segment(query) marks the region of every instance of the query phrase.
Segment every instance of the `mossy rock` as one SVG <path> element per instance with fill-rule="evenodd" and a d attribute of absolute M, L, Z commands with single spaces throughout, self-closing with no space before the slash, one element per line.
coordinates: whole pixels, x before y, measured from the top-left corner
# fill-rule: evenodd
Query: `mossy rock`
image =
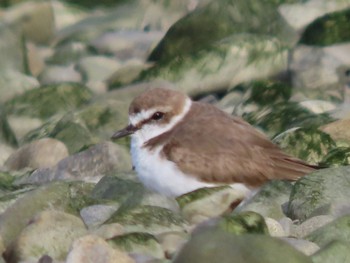
<path fill-rule="evenodd" d="M 338 12 L 335 12 L 324 16 L 319 18 L 307 26 L 303 33 L 299 43 L 302 44 L 317 46 L 325 46 L 348 42 L 350 41 L 350 9 L 349 9 Z"/>
<path fill-rule="evenodd" d="M 18 96 L 9 101 L 5 104 L 8 114 L 21 115 L 46 119 L 58 113 L 64 113 L 77 108 L 89 102 L 92 97 L 91 91 L 86 87 L 80 84 L 74 83 L 62 83 L 60 84 L 55 84 L 43 86 L 37 89 L 30 90 L 21 95 Z"/>

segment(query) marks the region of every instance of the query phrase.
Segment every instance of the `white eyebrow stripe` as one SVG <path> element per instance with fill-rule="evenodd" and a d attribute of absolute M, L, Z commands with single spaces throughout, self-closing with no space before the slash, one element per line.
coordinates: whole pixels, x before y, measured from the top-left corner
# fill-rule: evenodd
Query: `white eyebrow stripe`
<path fill-rule="evenodd" d="M 135 126 L 141 122 L 141 121 L 149 119 L 156 111 L 157 113 L 157 109 L 149 109 L 147 110 L 143 110 L 136 114 L 129 116 L 129 124 L 131 124 Z"/>

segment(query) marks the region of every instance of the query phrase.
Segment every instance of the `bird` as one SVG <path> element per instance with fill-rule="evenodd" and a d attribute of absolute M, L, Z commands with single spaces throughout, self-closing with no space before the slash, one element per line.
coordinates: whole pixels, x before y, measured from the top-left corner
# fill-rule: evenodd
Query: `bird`
<path fill-rule="evenodd" d="M 240 117 L 231 115 L 211 104 L 191 100 L 189 96 L 175 89 L 158 87 L 148 89 L 133 99 L 129 107 L 129 122 L 126 127 L 114 133 L 111 138 L 115 140 L 127 136 L 131 136 L 130 149 L 133 166 L 139 179 L 146 187 L 163 195 L 171 197 L 177 197 L 201 188 L 228 185 L 241 194 L 243 199 L 265 183 L 271 180 L 289 180 L 293 181 L 304 175 L 315 171 L 317 167 L 285 153 L 261 132 Z"/>

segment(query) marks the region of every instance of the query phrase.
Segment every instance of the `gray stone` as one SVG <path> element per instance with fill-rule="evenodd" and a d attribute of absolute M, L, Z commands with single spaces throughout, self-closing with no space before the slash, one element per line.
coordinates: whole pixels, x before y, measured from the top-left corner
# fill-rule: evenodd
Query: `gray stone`
<path fill-rule="evenodd" d="M 303 238 L 319 228 L 320 228 L 331 222 L 335 219 L 334 216 L 326 215 L 322 215 L 318 216 L 315 216 L 308 219 L 301 224 L 299 225 L 294 225 L 292 235 L 297 237 L 298 238 Z"/>
<path fill-rule="evenodd" d="M 5 162 L 11 154 L 13 154 L 15 150 L 14 148 L 6 144 L 2 143 L 0 143 L 0 170 L 1 168 L 4 164 Z"/>
<path fill-rule="evenodd" d="M 34 172 L 28 177 L 17 181 L 17 184 L 41 184 L 56 180 L 78 180 L 91 181 L 95 182 L 101 179 L 102 176 L 114 172 L 131 170 L 131 163 L 129 154 L 125 149 L 111 142 L 104 142 L 91 147 L 84 151 L 77 153 L 66 158 L 57 163 L 53 168 L 39 169 Z"/>
<path fill-rule="evenodd" d="M 97 227 L 101 225 L 105 222 L 118 210 L 119 206 L 115 204 L 116 205 L 110 204 L 96 204 L 98 205 L 94 205 L 86 207 L 85 207 L 80 211 L 80 215 L 85 224 L 88 228 L 93 228 Z"/>
<path fill-rule="evenodd" d="M 253 211 L 258 213 L 266 217 L 270 217 L 277 220 L 283 218 L 285 215 L 282 206 L 284 203 L 288 202 L 290 194 L 292 187 L 292 183 L 285 181 L 276 181 L 278 180 L 268 182 L 262 186 L 258 192 L 250 199 L 246 202 L 245 202 L 236 209 L 237 212 L 244 211 Z"/>
<path fill-rule="evenodd" d="M 125 31 L 121 31 L 107 32 L 92 41 L 90 45 L 97 49 L 101 53 L 113 54 L 114 56 L 120 60 L 125 61 L 136 58 L 143 59 L 141 60 L 145 61 L 151 50 L 161 39 L 164 35 L 164 32 L 160 31 Z"/>
<path fill-rule="evenodd" d="M 290 199 L 288 209 L 288 213 L 291 218 L 303 221 L 311 217 L 318 215 L 328 215 L 339 216 L 344 214 L 348 214 L 350 209 L 348 201 L 350 197 L 349 187 L 350 177 L 350 166 L 342 167 L 323 169 L 303 177 L 296 182 L 293 188 Z"/>
<path fill-rule="evenodd" d="M 180 232 L 185 230 L 188 226 L 186 222 L 180 214 L 177 214 L 172 211 L 165 208 L 158 207 L 154 206 L 145 205 L 143 206 L 139 206 L 135 208 L 126 210 L 119 209 L 106 223 L 107 224 L 116 223 L 120 224 L 124 227 L 125 233 L 141 232 L 156 235 L 166 232 L 178 231 Z"/>
<path fill-rule="evenodd" d="M 225 212 L 232 210 L 231 205 L 238 202 L 239 203 L 244 197 L 244 193 L 228 186 L 222 186 L 224 187 L 204 188 L 200 189 L 181 196 L 177 198 L 177 200 L 181 208 L 182 213 L 186 219 L 192 224 L 196 224 L 205 221 L 206 219 L 222 215 Z"/>
<path fill-rule="evenodd" d="M 169 232 L 167 233 L 161 234 L 156 237 L 162 247 L 163 251 L 167 258 L 173 258 L 173 257 L 179 250 L 188 240 L 190 236 L 186 233 L 182 232 Z"/>
<path fill-rule="evenodd" d="M 69 65 L 71 66 L 47 66 L 40 75 L 39 78 L 40 83 L 43 85 L 53 84 L 65 82 L 81 82 L 82 78 L 81 74 L 77 71 L 73 65 Z"/>
<path fill-rule="evenodd" d="M 336 241 L 332 241 L 312 256 L 312 259 L 314 263 L 326 263 L 345 262 L 349 262 L 350 258 L 349 243 L 347 242 Z"/>
<path fill-rule="evenodd" d="M 61 142 L 57 140 L 49 138 L 46 138 L 39 140 L 23 146 L 20 148 L 9 157 L 5 163 L 6 167 L 11 170 L 20 170 L 26 168 L 30 168 L 34 170 L 40 168 L 47 168 L 55 165 L 64 158 L 68 156 L 68 151 L 66 146 Z"/>
<path fill-rule="evenodd" d="M 30 222 L 21 232 L 12 245 L 10 250 L 6 251 L 6 258 L 8 261 L 15 262 L 24 261 L 30 259 L 35 259 L 39 260 L 43 255 L 49 255 L 54 259 L 59 260 L 63 260 L 65 259 L 71 245 L 75 239 L 87 233 L 85 226 L 80 218 L 63 212 L 46 210 L 40 213 L 30 220 Z"/>
<path fill-rule="evenodd" d="M 0 233 L 3 242 L 6 247 L 15 240 L 22 230 L 33 216 L 39 212 L 53 207 L 57 211 L 63 211 L 78 214 L 82 207 L 86 206 L 87 199 L 87 195 L 92 189 L 91 184 L 79 182 L 57 182 L 55 183 L 49 184 L 27 193 L 18 199 L 0 215 Z"/>
<path fill-rule="evenodd" d="M 127 252 L 132 254 L 137 253 L 144 254 L 156 258 L 160 258 L 160 259 L 164 258 L 164 253 L 159 243 L 154 236 L 146 233 L 140 233 L 134 232 L 136 233 L 131 233 L 115 237 L 108 240 L 108 242 L 111 246 L 116 247 Z"/>
<path fill-rule="evenodd" d="M 0 71 L 0 102 L 5 102 L 11 99 L 16 96 L 24 93 L 25 91 L 33 89 L 39 87 L 39 83 L 38 80 L 30 76 L 24 74 L 20 72 L 8 69 Z"/>
<path fill-rule="evenodd" d="M 322 247 L 326 245 L 332 241 L 342 241 L 350 243 L 350 215 L 346 215 L 344 216 L 339 218 L 314 231 L 305 237 L 306 239 L 315 243 Z"/>
<path fill-rule="evenodd" d="M 114 262 L 123 263 L 134 263 L 135 261 L 131 258 L 124 252 L 120 250 L 115 247 L 113 248 L 103 239 L 99 237 L 91 235 L 88 235 L 75 240 L 65 262 L 68 263 L 116 263 Z"/>
<path fill-rule="evenodd" d="M 210 263 L 214 262 L 229 263 L 235 262 L 246 263 L 278 263 L 282 262 L 287 263 L 312 263 L 311 259 L 301 253 L 289 245 L 280 240 L 266 236 L 252 234 L 239 236 L 230 234 L 220 230 L 211 229 L 194 235 L 188 243 L 182 248 L 173 261 L 175 263 Z"/>
<path fill-rule="evenodd" d="M 308 256 L 309 256 L 313 254 L 319 250 L 319 246 L 312 242 L 306 240 L 291 238 L 283 237 L 282 240 L 285 241 L 292 246 L 304 254 Z"/>

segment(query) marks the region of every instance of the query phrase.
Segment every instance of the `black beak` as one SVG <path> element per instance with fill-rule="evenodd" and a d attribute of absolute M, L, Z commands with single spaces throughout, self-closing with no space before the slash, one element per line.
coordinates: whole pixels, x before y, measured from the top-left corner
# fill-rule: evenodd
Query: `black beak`
<path fill-rule="evenodd" d="M 131 125 L 129 125 L 123 129 L 116 132 L 112 135 L 111 139 L 118 139 L 132 134 L 140 128 L 138 128 L 136 127 L 130 124 Z"/>

